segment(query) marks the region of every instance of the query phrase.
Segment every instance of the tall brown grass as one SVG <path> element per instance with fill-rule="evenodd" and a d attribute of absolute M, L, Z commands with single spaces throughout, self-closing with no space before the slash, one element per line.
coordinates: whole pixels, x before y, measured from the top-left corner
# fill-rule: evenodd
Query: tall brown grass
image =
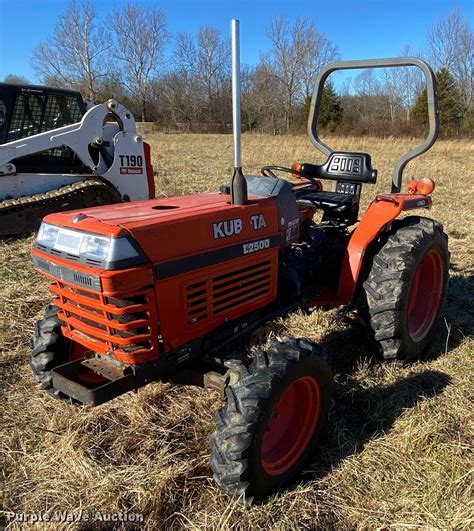
<path fill-rule="evenodd" d="M 474 523 L 472 500 L 472 355 L 474 343 L 470 336 L 474 322 L 473 298 L 473 147 L 462 141 L 439 141 L 430 152 L 407 167 L 407 177 L 430 176 L 438 182 L 431 216 L 443 222 L 450 239 L 452 258 L 449 292 L 442 325 L 433 340 L 428 359 L 402 369 L 373 362 L 373 348 L 351 309 L 319 310 L 309 315 L 297 313 L 266 326 L 256 338 L 257 342 L 270 332 L 308 336 L 322 343 L 335 357 L 337 388 L 327 436 L 299 485 L 249 509 L 222 495 L 213 483 L 208 463 L 208 438 L 214 427 L 213 414 L 221 403 L 213 391 L 155 383 L 95 409 L 74 406 L 51 399 L 36 386 L 26 361 L 33 327 L 50 298 L 46 282 L 32 271 L 29 255 L 33 237 L 0 242 L 2 266 L 0 271 L 1 351 L 0 355 L 1 415 L 2 510 L 52 514 L 56 511 L 87 512 L 138 512 L 144 515 L 143 529 L 227 528 L 406 528 L 473 529 Z M 152 145 L 158 194 L 164 196 L 215 189 L 231 177 L 231 138 L 223 135 L 158 135 L 148 138 Z M 246 173 L 257 172 L 262 165 L 324 160 L 304 137 L 243 136 L 243 153 Z M 331 140 L 338 149 L 370 152 L 380 177 L 377 186 L 365 186 L 364 205 L 378 192 L 389 189 L 390 173 L 397 156 L 411 144 L 409 140 L 344 138 Z M 98 528 L 100 522 L 69 525 L 54 522 L 41 528 Z M 16 522 L 9 529 L 22 529 L 27 526 Z"/>

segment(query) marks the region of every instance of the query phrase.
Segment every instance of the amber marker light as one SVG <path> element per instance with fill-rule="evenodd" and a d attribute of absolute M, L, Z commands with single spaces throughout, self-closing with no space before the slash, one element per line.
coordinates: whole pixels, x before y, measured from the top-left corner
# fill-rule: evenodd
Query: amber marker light
<path fill-rule="evenodd" d="M 432 179 L 425 177 L 423 177 L 418 180 L 417 185 L 417 192 L 422 195 L 428 195 L 432 193 L 435 188 L 435 183 Z"/>
<path fill-rule="evenodd" d="M 296 162 L 292 164 L 291 169 L 296 171 L 301 172 L 302 164 Z M 301 179 L 301 175 L 297 174 L 292 174 L 293 177 L 299 179 Z"/>
<path fill-rule="evenodd" d="M 407 192 L 410 194 L 415 194 L 417 191 L 417 181 L 410 181 L 407 185 Z"/>

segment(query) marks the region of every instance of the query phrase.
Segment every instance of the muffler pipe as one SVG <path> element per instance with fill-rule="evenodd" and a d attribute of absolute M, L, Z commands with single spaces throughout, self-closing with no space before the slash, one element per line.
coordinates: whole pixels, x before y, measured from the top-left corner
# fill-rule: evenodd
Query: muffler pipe
<path fill-rule="evenodd" d="M 241 92 L 240 69 L 240 29 L 239 20 L 232 19 L 231 24 L 232 46 L 232 106 L 233 128 L 233 142 L 234 172 L 231 181 L 231 203 L 237 205 L 244 205 L 248 203 L 247 182 L 242 172 L 241 153 L 241 113 L 240 98 Z"/>

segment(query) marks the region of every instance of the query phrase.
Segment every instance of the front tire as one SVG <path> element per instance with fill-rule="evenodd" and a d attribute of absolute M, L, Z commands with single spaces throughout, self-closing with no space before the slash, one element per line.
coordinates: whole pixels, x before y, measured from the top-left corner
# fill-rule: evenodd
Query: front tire
<path fill-rule="evenodd" d="M 225 493 L 244 497 L 248 502 L 263 499 L 294 480 L 313 456 L 316 447 L 325 428 L 332 399 L 332 376 L 326 360 L 327 355 L 318 345 L 302 339 L 297 340 L 286 338 L 281 342 L 269 341 L 266 351 L 257 351 L 253 362 L 248 368 L 240 362 L 232 362 L 230 373 L 230 381 L 226 389 L 226 401 L 222 409 L 216 414 L 217 428 L 211 438 L 212 453 L 210 462 L 216 482 Z"/>
<path fill-rule="evenodd" d="M 32 350 L 30 354 L 29 362 L 36 380 L 47 393 L 55 398 L 62 399 L 68 398 L 53 386 L 51 370 L 72 360 L 82 358 L 88 349 L 64 336 L 61 329 L 63 322 L 59 319 L 58 314 L 59 308 L 52 304 L 46 306 L 44 319 L 37 321 L 35 327 L 35 333 L 32 342 Z M 105 379 L 91 370 L 86 370 L 81 373 L 80 378 L 85 385 L 97 385 L 106 381 Z"/>
<path fill-rule="evenodd" d="M 424 353 L 432 339 L 432 335 L 438 324 L 445 298 L 448 279 L 449 260 L 448 237 L 443 231 L 442 225 L 431 219 L 417 216 L 412 216 L 399 221 L 394 231 L 374 257 L 372 266 L 364 285 L 370 324 L 376 341 L 384 358 L 402 363 L 415 361 Z"/>

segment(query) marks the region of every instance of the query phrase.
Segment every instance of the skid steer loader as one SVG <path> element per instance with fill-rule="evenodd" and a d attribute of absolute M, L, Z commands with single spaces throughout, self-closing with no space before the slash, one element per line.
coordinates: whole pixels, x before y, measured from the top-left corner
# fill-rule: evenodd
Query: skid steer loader
<path fill-rule="evenodd" d="M 38 86 L 0 83 L 0 236 L 27 233 L 37 229 L 43 217 L 48 213 L 121 202 L 154 198 L 154 181 L 149 147 L 137 133 L 133 115 L 123 106 L 114 100 L 95 106 L 84 101 L 78 92 Z"/>

